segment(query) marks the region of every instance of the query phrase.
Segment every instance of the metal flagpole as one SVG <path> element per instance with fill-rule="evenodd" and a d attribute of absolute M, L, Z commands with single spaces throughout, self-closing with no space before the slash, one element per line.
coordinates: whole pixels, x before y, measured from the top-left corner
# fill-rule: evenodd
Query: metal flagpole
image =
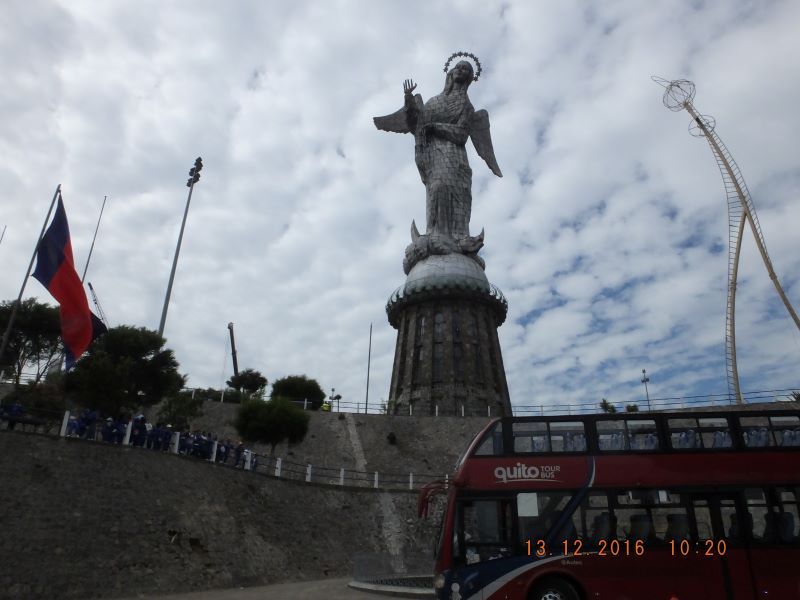
<path fill-rule="evenodd" d="M 44 233 L 57 198 L 60 196 L 61 183 L 59 184 L 55 192 L 45 219 L 40 233 L 24 279 L 17 299 L 13 307 L 12 312 L 0 345 L 0 364 L 2 364 L 2 360 L 6 349 L 13 326 L 24 291 L 28 279 L 33 266 L 34 261 L 38 252 L 39 244 Z M 1 380 L 3 373 L 0 373 Z"/>
<path fill-rule="evenodd" d="M 81 278 L 81 283 L 84 282 L 92 254 L 99 228 L 100 223 L 103 213 L 107 198 L 107 196 L 104 196 L 103 205 L 102 203 L 100 214 L 97 223 L 92 242 L 90 248 L 85 267 L 83 274 Z"/>
<path fill-rule="evenodd" d="M 369 384 L 370 369 L 371 351 L 372 325 L 372 322 L 370 325 L 369 341 L 368 354 L 367 377 L 366 389 L 365 408 L 365 415 L 368 411 Z"/>

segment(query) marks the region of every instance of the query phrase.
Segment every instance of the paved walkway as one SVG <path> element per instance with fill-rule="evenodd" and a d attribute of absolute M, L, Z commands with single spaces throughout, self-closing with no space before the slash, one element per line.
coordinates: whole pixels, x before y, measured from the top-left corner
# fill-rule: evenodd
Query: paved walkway
<path fill-rule="evenodd" d="M 386 600 L 391 597 L 384 594 L 370 593 L 348 587 L 349 578 L 340 578 L 314 581 L 280 584 L 248 588 L 196 592 L 181 594 L 160 595 L 150 594 L 143 594 L 125 600 L 140 600 L 144 599 L 161 600 L 322 600 Z"/>

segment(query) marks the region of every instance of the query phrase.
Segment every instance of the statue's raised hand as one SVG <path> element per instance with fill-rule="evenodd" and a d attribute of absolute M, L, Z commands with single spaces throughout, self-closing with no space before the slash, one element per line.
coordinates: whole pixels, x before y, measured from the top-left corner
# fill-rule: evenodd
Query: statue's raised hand
<path fill-rule="evenodd" d="M 405 95 L 411 95 L 414 90 L 416 89 L 417 85 L 413 83 L 413 80 L 409 79 L 404 81 L 403 87 Z"/>

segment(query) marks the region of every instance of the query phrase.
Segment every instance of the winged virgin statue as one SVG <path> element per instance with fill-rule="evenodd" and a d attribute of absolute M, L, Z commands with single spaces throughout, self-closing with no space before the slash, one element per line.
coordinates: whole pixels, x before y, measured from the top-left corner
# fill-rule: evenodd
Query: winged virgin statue
<path fill-rule="evenodd" d="M 461 60 L 447 73 L 444 90 L 424 103 L 420 94 L 412 95 L 417 86 L 409 79 L 404 82 L 405 105 L 394 114 L 374 118 L 375 126 L 381 130 L 400 133 L 413 133 L 415 142 L 415 161 L 426 190 L 426 233 L 421 236 L 412 222 L 412 243 L 406 250 L 404 268 L 407 274 L 415 263 L 431 254 L 446 254 L 457 252 L 469 255 L 483 266 L 483 261 L 476 255 L 483 243 L 483 231 L 479 236 L 470 237 L 469 230 L 472 199 L 471 195 L 472 171 L 469 165 L 465 146 L 467 139 L 471 138 L 476 151 L 496 176 L 503 177 L 495 158 L 490 133 L 489 117 L 486 110 L 475 111 L 467 94 L 468 87 L 477 77 L 470 62 Z M 456 55 L 472 56 L 460 52 Z"/>

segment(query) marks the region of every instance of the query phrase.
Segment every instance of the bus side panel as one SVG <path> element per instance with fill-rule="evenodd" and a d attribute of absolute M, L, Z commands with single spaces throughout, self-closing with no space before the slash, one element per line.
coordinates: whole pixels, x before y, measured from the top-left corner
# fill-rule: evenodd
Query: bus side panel
<path fill-rule="evenodd" d="M 672 594 L 679 598 L 701 598 L 705 600 L 726 600 L 719 578 L 708 578 L 708 564 L 695 556 L 675 558 L 671 556 L 669 551 L 663 549 L 649 550 L 642 556 L 623 556 L 601 555 L 595 552 L 574 556 L 563 557 L 551 568 L 533 571 L 527 579 L 525 589 L 530 591 L 545 577 L 567 577 L 579 582 L 587 597 L 614 600 L 618 598 L 629 598 L 633 600 L 653 600 L 655 580 L 659 582 L 658 592 L 667 599 Z"/>

